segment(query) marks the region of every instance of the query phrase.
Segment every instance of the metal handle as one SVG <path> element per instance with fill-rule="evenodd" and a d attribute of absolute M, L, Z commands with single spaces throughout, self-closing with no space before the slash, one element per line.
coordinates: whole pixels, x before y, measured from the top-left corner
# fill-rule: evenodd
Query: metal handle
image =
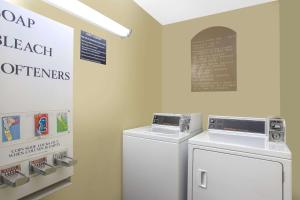
<path fill-rule="evenodd" d="M 18 171 L 16 171 L 16 173 L 12 175 L 2 175 L 1 180 L 2 178 L 3 183 L 9 186 L 13 187 L 17 187 L 25 184 L 29 182 L 29 177 L 25 176 L 25 175 Z"/>
<path fill-rule="evenodd" d="M 73 158 L 68 157 L 64 156 L 66 157 L 59 158 L 55 158 L 54 162 L 55 164 L 55 165 L 67 167 L 70 167 L 76 164 L 77 164 L 77 160 L 71 159 Z"/>
<path fill-rule="evenodd" d="M 207 172 L 206 170 L 198 169 L 198 186 L 204 189 L 208 188 L 207 187 Z"/>
<path fill-rule="evenodd" d="M 44 176 L 50 175 L 51 174 L 55 172 L 56 172 L 56 168 L 53 166 L 46 163 L 45 163 L 43 167 L 38 166 L 33 164 L 31 166 L 31 171 L 34 173 L 40 174 Z"/>

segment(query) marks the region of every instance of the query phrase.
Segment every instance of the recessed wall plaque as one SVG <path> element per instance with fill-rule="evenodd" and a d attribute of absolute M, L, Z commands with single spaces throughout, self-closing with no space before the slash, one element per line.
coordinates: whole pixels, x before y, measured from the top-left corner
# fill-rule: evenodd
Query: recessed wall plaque
<path fill-rule="evenodd" d="M 204 30 L 200 32 L 192 39 L 191 44 L 191 92 L 214 91 L 237 91 L 237 81 L 236 58 L 236 32 L 228 28 L 224 27 L 212 27 Z"/>

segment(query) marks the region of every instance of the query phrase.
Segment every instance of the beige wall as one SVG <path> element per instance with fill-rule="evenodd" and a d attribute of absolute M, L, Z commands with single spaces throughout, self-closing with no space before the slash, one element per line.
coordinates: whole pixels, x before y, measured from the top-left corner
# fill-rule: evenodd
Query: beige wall
<path fill-rule="evenodd" d="M 163 27 L 162 38 L 162 110 L 165 112 L 203 112 L 205 120 L 208 114 L 246 116 L 259 116 L 280 115 L 280 90 L 279 39 L 279 7 L 278 2 L 274 2 L 266 4 L 234 11 L 205 17 L 169 25 Z M 198 32 L 212 26 L 223 26 L 231 28 L 237 32 L 237 82 L 238 90 L 234 92 L 191 92 L 191 40 Z"/>
<path fill-rule="evenodd" d="M 131 0 L 103 0 L 99 1 L 89 0 L 84 2 L 124 25 L 133 29 L 133 35 L 127 39 L 122 39 L 69 15 L 36 0 L 11 0 L 15 3 L 62 23 L 75 28 L 74 71 L 74 108 L 75 112 L 74 121 L 74 141 L 75 155 L 79 162 L 75 169 L 75 173 L 72 186 L 46 199 L 57 200 L 67 199 L 80 200 L 90 200 L 94 199 L 105 200 L 121 200 L 121 154 L 122 150 L 121 141 L 122 129 L 149 124 L 153 112 L 160 111 L 161 107 L 161 47 L 161 26 L 150 17 Z M 108 62 L 107 66 L 79 60 L 79 34 L 82 29 L 107 39 L 108 45 Z M 48 32 L 44 37 L 51 37 Z"/>
<path fill-rule="evenodd" d="M 281 0 L 280 5 L 281 47 L 281 83 L 280 87 L 281 93 L 281 113 L 283 117 L 287 120 L 287 136 L 288 144 L 293 154 L 293 200 L 300 200 L 300 148 L 299 141 L 300 143 L 299 124 L 298 120 L 300 112 L 300 95 L 299 90 L 300 84 L 300 80 L 299 76 L 300 72 L 299 50 L 300 44 L 300 27 L 298 22 L 300 18 L 300 14 L 299 10 L 300 6 L 300 1 L 296 0 Z"/>

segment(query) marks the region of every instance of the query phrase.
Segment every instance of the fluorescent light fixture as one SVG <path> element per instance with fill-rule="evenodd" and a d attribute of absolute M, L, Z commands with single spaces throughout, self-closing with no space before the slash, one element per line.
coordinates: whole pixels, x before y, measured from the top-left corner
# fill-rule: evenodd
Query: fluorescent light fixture
<path fill-rule="evenodd" d="M 78 0 L 42 0 L 45 2 L 51 5 L 67 12 L 68 13 L 78 17 L 82 19 L 92 23 L 102 28 L 119 36 L 124 37 L 128 37 L 131 33 L 131 29 L 129 29 L 123 26 L 102 14 L 94 9 L 91 8 Z"/>

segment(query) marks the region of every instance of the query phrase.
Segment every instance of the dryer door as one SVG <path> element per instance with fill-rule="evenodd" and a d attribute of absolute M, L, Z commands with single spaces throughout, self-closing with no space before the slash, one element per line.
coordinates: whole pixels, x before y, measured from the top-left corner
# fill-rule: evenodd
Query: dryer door
<path fill-rule="evenodd" d="M 193 175 L 193 194 L 192 199 L 195 200 L 282 200 L 282 181 L 283 169 L 282 164 L 277 162 L 235 155 L 197 149 L 194 150 Z"/>

